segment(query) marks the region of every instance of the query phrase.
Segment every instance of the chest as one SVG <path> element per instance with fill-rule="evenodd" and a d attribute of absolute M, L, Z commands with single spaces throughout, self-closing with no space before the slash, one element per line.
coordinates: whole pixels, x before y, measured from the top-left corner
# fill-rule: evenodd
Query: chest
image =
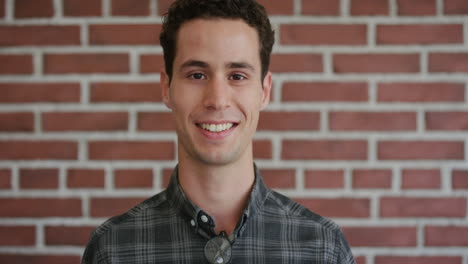
<path fill-rule="evenodd" d="M 299 264 L 303 263 L 316 264 L 335 263 L 333 260 L 333 247 L 325 242 L 317 238 L 286 235 L 285 237 L 278 237 L 274 231 L 262 230 L 266 233 L 251 233 L 247 229 L 241 237 L 237 238 L 231 248 L 232 252 L 232 257 L 230 263 L 251 264 Z M 146 235 L 146 237 L 140 237 L 136 234 L 132 235 L 125 243 L 120 243 L 112 248 L 108 248 L 108 255 L 112 263 L 140 264 L 159 263 L 198 264 L 203 264 L 208 263 L 204 255 L 204 250 L 207 240 L 196 234 L 191 230 L 184 232 L 178 230 L 176 235 L 169 230 L 165 230 L 165 232 L 153 237 Z"/>

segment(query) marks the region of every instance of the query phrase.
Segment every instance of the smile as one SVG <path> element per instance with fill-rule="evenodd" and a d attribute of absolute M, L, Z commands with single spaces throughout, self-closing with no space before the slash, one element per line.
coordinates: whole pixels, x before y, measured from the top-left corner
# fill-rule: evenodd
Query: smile
<path fill-rule="evenodd" d="M 204 123 L 201 123 L 197 124 L 197 126 L 205 130 L 212 132 L 220 132 L 228 130 L 232 128 L 232 127 L 237 124 L 232 123 L 214 124 Z"/>

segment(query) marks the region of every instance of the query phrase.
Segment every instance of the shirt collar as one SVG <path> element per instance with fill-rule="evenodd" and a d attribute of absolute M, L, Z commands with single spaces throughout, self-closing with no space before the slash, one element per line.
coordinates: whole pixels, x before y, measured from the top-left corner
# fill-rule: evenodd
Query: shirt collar
<path fill-rule="evenodd" d="M 178 180 L 178 166 L 176 166 L 172 174 L 170 182 L 166 190 L 167 199 L 171 203 L 172 207 L 185 217 L 189 224 L 194 228 L 196 232 L 208 238 L 214 235 L 214 226 L 215 224 L 212 218 L 200 208 L 193 203 L 185 194 Z M 251 217 L 256 213 L 263 208 L 264 203 L 271 191 L 265 185 L 257 165 L 253 164 L 255 175 L 254 185 L 251 192 L 248 203 L 239 222 L 234 232 L 235 237 L 239 236 L 242 232 L 247 221 Z M 207 216 L 208 221 L 204 221 L 203 216 Z"/>

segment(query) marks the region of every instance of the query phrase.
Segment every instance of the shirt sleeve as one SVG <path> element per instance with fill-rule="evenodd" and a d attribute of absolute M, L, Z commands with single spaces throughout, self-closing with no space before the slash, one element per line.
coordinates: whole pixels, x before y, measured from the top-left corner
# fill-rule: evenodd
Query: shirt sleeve
<path fill-rule="evenodd" d="M 107 264 L 107 263 L 101 254 L 99 250 L 99 245 L 97 240 L 92 238 L 86 247 L 81 261 L 81 264 Z"/>
<path fill-rule="evenodd" d="M 338 231 L 337 240 L 337 245 L 336 247 L 338 259 L 337 264 L 356 264 L 355 260 L 350 247 L 344 235 L 341 230 Z"/>

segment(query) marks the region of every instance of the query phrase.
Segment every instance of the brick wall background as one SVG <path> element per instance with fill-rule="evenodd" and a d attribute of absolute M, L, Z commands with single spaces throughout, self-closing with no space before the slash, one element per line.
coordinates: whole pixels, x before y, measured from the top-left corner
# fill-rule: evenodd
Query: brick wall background
<path fill-rule="evenodd" d="M 271 68 L 274 73 L 274 87 L 272 103 L 262 115 L 255 141 L 255 156 L 269 186 L 300 201 L 314 211 L 332 218 L 342 226 L 360 264 L 432 263 L 468 264 L 468 95 L 468 0 L 263 0 L 276 30 L 276 42 Z M 158 42 L 160 17 L 171 1 L 163 0 L 0 0 L 0 263 L 78 263 L 90 231 L 108 217 L 122 212 L 138 202 L 162 190 L 167 183 L 176 155 L 176 141 L 169 113 L 161 101 L 158 72 L 162 65 L 162 50 Z"/>

